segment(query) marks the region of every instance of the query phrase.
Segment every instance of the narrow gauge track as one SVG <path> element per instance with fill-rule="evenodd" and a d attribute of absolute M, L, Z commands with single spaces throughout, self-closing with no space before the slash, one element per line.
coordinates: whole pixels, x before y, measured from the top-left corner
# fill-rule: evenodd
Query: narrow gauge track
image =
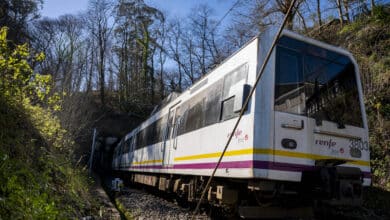
<path fill-rule="evenodd" d="M 119 193 L 114 197 L 124 208 L 127 212 L 131 214 L 132 219 L 138 220 L 145 219 L 179 219 L 181 220 L 192 219 L 192 215 L 195 207 L 195 203 L 188 204 L 178 204 L 174 197 L 168 194 L 149 187 L 137 184 L 135 185 L 132 184 L 127 186 Z M 293 216 L 286 219 L 311 219 L 315 220 L 330 219 L 371 220 L 385 220 L 387 217 L 376 215 L 373 211 L 362 207 L 358 208 L 354 208 L 332 207 L 334 208 L 317 209 L 312 217 L 303 218 L 298 216 Z M 197 214 L 194 219 L 200 220 L 213 219 L 240 219 L 240 216 L 227 216 L 215 207 L 211 207 L 203 206 L 200 213 Z"/>
<path fill-rule="evenodd" d="M 170 197 L 167 195 L 160 196 L 156 194 L 158 193 L 149 189 L 132 186 L 127 186 L 116 196 L 116 200 L 131 214 L 132 218 L 136 220 L 145 219 L 187 219 L 191 219 L 192 215 L 193 209 L 181 206 Z M 210 219 L 210 217 L 204 212 L 196 215 L 195 219 L 201 220 Z"/>

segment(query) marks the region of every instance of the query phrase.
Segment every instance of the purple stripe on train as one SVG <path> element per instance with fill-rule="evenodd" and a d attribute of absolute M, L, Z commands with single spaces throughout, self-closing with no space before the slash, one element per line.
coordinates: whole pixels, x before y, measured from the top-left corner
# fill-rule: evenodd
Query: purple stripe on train
<path fill-rule="evenodd" d="M 207 163 L 187 164 L 177 164 L 172 167 L 175 169 L 214 169 L 217 163 L 213 162 L 209 162 L 211 163 Z M 252 168 L 253 166 L 253 161 L 231 161 L 229 162 L 221 162 L 219 166 L 219 168 Z"/>
<path fill-rule="evenodd" d="M 300 172 L 302 171 L 315 170 L 317 167 L 309 165 L 293 164 L 289 163 L 285 163 L 265 161 L 257 161 L 259 160 L 254 161 L 248 160 L 250 161 L 237 161 L 221 162 L 218 168 L 237 168 L 235 169 L 244 168 L 249 168 L 266 169 L 284 171 Z M 131 166 L 127 168 L 134 169 L 212 169 L 216 167 L 216 162 L 209 162 L 207 163 L 201 163 L 181 164 L 177 164 L 170 166 L 165 167 L 161 165 L 143 165 Z M 364 178 L 371 178 L 371 172 L 363 172 Z"/>

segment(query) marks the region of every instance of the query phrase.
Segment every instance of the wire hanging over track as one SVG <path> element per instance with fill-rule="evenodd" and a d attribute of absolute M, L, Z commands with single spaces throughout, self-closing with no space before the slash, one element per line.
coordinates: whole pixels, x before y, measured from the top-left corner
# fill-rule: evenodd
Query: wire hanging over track
<path fill-rule="evenodd" d="M 232 6 L 222 17 L 214 26 L 211 31 L 211 33 L 215 31 L 215 30 L 221 23 L 232 10 L 237 6 L 240 1 L 241 0 L 237 0 Z"/>
<path fill-rule="evenodd" d="M 276 44 L 276 43 L 280 36 L 287 22 L 287 18 L 290 16 L 292 9 L 294 6 L 297 0 L 293 0 L 286 14 L 282 23 L 279 28 L 278 32 L 274 38 L 270 48 L 266 56 L 257 76 L 255 83 L 251 89 L 249 94 L 247 97 L 241 110 L 238 118 L 225 146 L 213 171 L 203 191 L 195 209 L 192 216 L 192 219 L 195 219 L 195 216 L 199 210 L 200 206 L 201 203 L 207 191 L 210 186 L 212 180 L 222 160 L 235 132 L 248 105 L 249 101 L 253 94 L 261 77 L 270 58 L 272 52 Z"/>

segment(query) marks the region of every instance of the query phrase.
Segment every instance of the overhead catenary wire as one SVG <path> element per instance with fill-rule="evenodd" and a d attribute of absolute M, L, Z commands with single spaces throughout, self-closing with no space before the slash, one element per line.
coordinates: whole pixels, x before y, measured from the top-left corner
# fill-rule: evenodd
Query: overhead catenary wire
<path fill-rule="evenodd" d="M 279 38 L 287 22 L 287 18 L 288 18 L 297 0 L 293 0 L 286 14 L 285 15 L 284 19 L 277 32 L 277 33 L 274 38 L 270 48 L 257 75 L 256 81 L 251 89 L 249 94 L 245 100 L 244 104 L 239 114 L 239 116 L 237 120 L 225 146 L 212 173 L 208 180 L 195 209 L 192 216 L 192 219 L 195 219 L 195 215 L 196 215 L 200 207 L 200 205 L 204 197 L 210 186 L 212 180 L 222 160 L 236 130 L 248 105 L 249 101 L 251 98 L 263 73 L 268 62 L 270 58 L 277 41 Z"/>
<path fill-rule="evenodd" d="M 238 5 L 241 0 L 237 0 L 232 6 L 221 18 L 214 26 L 211 30 L 211 33 L 215 31 L 215 30 L 221 23 L 232 10 Z"/>

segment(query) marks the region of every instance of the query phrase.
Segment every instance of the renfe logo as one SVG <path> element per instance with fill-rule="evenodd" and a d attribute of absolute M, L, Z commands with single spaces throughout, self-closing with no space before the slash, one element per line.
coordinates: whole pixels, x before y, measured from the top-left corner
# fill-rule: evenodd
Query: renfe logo
<path fill-rule="evenodd" d="M 329 148 L 333 147 L 337 144 L 336 143 L 335 141 L 331 141 L 333 140 L 331 139 L 327 140 L 315 140 L 315 144 L 317 145 L 326 146 Z"/>

